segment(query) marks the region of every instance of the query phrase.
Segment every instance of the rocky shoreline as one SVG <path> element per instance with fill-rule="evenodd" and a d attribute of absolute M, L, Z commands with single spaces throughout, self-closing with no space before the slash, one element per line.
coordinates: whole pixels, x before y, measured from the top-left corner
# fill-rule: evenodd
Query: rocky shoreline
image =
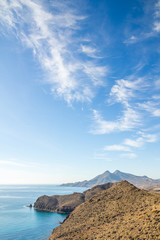
<path fill-rule="evenodd" d="M 44 195 L 38 198 L 34 204 L 34 209 L 38 211 L 47 212 L 53 212 L 62 213 L 67 214 L 65 213 L 70 213 L 78 206 L 88 200 L 93 196 L 98 193 L 107 189 L 113 186 L 113 184 L 117 184 L 115 183 L 107 183 L 105 184 L 96 186 L 83 192 L 84 193 L 75 193 L 67 195 L 56 195 L 50 196 Z"/>

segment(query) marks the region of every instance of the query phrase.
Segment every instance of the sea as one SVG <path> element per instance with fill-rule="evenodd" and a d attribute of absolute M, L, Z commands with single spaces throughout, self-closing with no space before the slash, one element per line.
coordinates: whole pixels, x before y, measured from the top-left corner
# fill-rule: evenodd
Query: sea
<path fill-rule="evenodd" d="M 33 208 L 25 207 L 30 204 L 34 204 L 34 203 L 39 196 L 46 195 L 61 195 L 70 194 L 74 192 L 83 192 L 86 188 L 67 187 L 63 187 L 58 185 L 0 185 L 0 240 L 47 240 L 55 227 L 56 227 L 66 218 L 66 214 L 39 212 Z"/>

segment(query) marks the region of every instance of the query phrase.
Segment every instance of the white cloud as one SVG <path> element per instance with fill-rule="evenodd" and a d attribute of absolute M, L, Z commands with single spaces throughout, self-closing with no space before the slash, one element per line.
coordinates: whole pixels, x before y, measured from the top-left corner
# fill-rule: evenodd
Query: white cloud
<path fill-rule="evenodd" d="M 120 155 L 122 157 L 132 158 L 136 158 L 137 156 L 133 151 L 134 148 L 139 148 L 143 147 L 145 143 L 153 143 L 157 141 L 158 140 L 158 136 L 155 134 L 148 134 L 141 132 L 139 132 L 140 137 L 139 137 L 135 139 L 125 139 L 122 144 L 116 144 L 105 146 L 103 150 L 106 151 L 110 151 L 117 152 L 115 151 L 123 152 L 125 152 Z"/>
<path fill-rule="evenodd" d="M 153 143 L 157 141 L 158 140 L 158 136 L 155 134 L 144 134 L 142 135 L 146 142 Z"/>
<path fill-rule="evenodd" d="M 94 48 L 89 46 L 83 45 L 81 45 L 81 50 L 84 54 L 85 53 L 90 56 L 90 54 L 96 53 L 98 51 Z"/>
<path fill-rule="evenodd" d="M 145 144 L 143 143 L 153 143 L 157 141 L 158 139 L 157 135 L 155 134 L 145 134 L 142 132 L 140 132 L 140 134 L 141 136 L 136 139 L 132 140 L 134 139 L 126 139 L 124 140 L 124 144 L 130 147 L 140 148 L 141 147 Z"/>
<path fill-rule="evenodd" d="M 159 96 L 154 96 L 152 97 L 153 101 L 150 101 L 142 103 L 138 103 L 138 106 L 142 109 L 148 112 L 153 116 L 156 117 L 160 117 L 160 102 L 158 101 L 159 99 L 160 101 Z"/>
<path fill-rule="evenodd" d="M 110 95 L 115 102 L 118 102 L 129 105 L 128 104 L 128 101 L 134 97 L 136 96 L 136 91 L 140 91 L 144 85 L 144 79 L 140 78 L 136 79 L 138 80 L 123 80 L 125 79 L 116 80 L 116 83 L 111 89 Z M 142 84 L 143 82 L 143 86 Z"/>
<path fill-rule="evenodd" d="M 154 29 L 156 32 L 160 32 L 160 22 L 154 22 Z"/>
<path fill-rule="evenodd" d="M 128 147 L 121 145 L 111 145 L 109 146 L 105 146 L 104 149 L 106 151 L 124 151 L 127 152 L 132 150 Z"/>
<path fill-rule="evenodd" d="M 87 62 L 87 65 L 86 63 L 84 64 L 83 65 L 84 72 L 89 76 L 94 86 L 103 85 L 104 85 L 103 81 L 103 77 L 106 76 L 107 72 L 109 71 L 107 67 L 100 66 L 96 66 L 92 63 L 91 62 Z"/>
<path fill-rule="evenodd" d="M 159 117 L 160 117 L 160 109 L 154 109 L 152 114 L 154 115 L 152 116 Z"/>
<path fill-rule="evenodd" d="M 141 147 L 142 146 L 144 142 L 143 143 L 143 138 L 139 137 L 141 138 L 137 138 L 136 140 L 129 139 L 125 139 L 124 144 L 129 146 L 132 147 Z"/>
<path fill-rule="evenodd" d="M 134 76 L 130 76 L 127 80 L 121 79 L 116 81 L 116 82 L 111 89 L 109 96 L 109 103 L 121 103 L 124 109 L 120 117 L 117 117 L 117 120 L 109 121 L 104 120 L 102 116 L 95 109 L 94 114 L 94 120 L 95 124 L 94 129 L 92 132 L 96 134 L 105 134 L 110 133 L 114 131 L 128 131 L 136 128 L 142 126 L 144 121 L 143 114 L 142 110 L 149 111 L 153 116 L 160 117 L 160 110 L 159 95 L 152 96 L 152 101 L 142 102 L 144 95 L 146 99 L 145 91 L 150 89 L 150 84 L 143 78 L 139 78 L 134 81 Z"/>
<path fill-rule="evenodd" d="M 93 112 L 94 128 L 90 131 L 94 134 L 104 134 L 112 132 L 116 130 L 117 128 L 117 123 L 115 122 L 107 121 L 103 120 L 102 116 L 101 116 L 97 110 L 94 110 Z"/>
<path fill-rule="evenodd" d="M 78 54 L 79 45 L 83 46 L 82 49 L 85 54 L 93 54 L 96 50 L 90 46 L 86 47 L 83 43 L 83 40 L 78 40 L 75 33 L 81 30 L 81 24 L 86 18 L 86 16 L 81 15 L 64 1 L 54 1 L 50 9 L 48 9 L 43 5 L 41 0 L 37 1 L 31 0 L 19 0 L 19 2 L 3 0 L 2 3 L 2 7 L 0 11 L 0 23 L 4 26 L 3 31 L 6 27 L 13 32 L 16 32 L 16 36 L 22 41 L 24 45 L 32 49 L 34 54 L 47 74 L 46 78 L 46 82 L 50 84 L 52 89 L 52 92 L 64 98 L 67 102 L 76 101 L 90 101 L 94 96 L 95 87 L 103 85 L 103 78 L 109 69 L 96 62 L 84 62 Z"/>
<path fill-rule="evenodd" d="M 101 58 L 103 57 L 99 56 L 98 52 L 99 54 L 99 50 L 94 47 L 86 45 L 83 45 L 82 43 L 81 48 L 81 52 L 85 54 L 89 57 L 94 58 Z"/>
<path fill-rule="evenodd" d="M 16 21 L 15 15 L 18 11 L 22 9 L 22 7 L 20 3 L 16 1 L 7 2 L 9 1 L 5 0 L 3 1 L 1 1 L 0 13 L 1 25 L 5 25 L 3 26 L 10 28 L 15 28 L 16 26 L 16 22 L 17 24 L 18 18 Z M 11 10 L 14 9 L 14 11 Z"/>
<path fill-rule="evenodd" d="M 115 82 L 111 89 L 108 102 L 111 103 L 110 108 L 113 104 L 117 103 L 121 104 L 124 110 L 119 113 L 115 119 L 109 121 L 105 120 L 103 116 L 99 112 L 95 110 L 93 112 L 93 121 L 94 123 L 91 132 L 94 134 L 106 134 L 114 132 L 131 131 L 131 130 L 140 129 L 146 122 L 144 117 L 145 115 L 144 110 L 150 113 L 151 116 L 158 117 L 160 116 L 160 96 L 156 95 L 150 96 L 154 90 L 152 86 L 146 78 L 138 78 L 134 81 L 135 77 L 134 75 L 128 77 L 128 80 L 123 79 L 117 80 Z M 134 140 L 130 139 L 126 140 L 125 144 L 132 147 L 139 147 L 143 146 L 144 142 L 150 142 L 146 136 L 142 136 Z M 149 91 L 147 95 L 148 99 L 152 100 L 145 102 L 146 98 L 146 91 Z M 110 116 L 112 116 L 112 112 L 110 112 Z"/>
<path fill-rule="evenodd" d="M 94 110 L 93 113 L 94 126 L 92 130 L 90 131 L 94 134 L 107 134 L 116 131 L 128 131 L 133 129 L 134 128 L 135 128 L 141 124 L 140 121 L 140 117 L 138 113 L 134 110 L 129 107 L 125 109 L 122 116 L 118 119 L 114 121 L 108 121 L 104 120 L 100 114 L 97 110 Z"/>

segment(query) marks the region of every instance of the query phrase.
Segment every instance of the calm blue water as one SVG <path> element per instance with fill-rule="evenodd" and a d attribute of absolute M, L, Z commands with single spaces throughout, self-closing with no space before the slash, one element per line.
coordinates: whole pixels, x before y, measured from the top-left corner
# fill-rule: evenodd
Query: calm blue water
<path fill-rule="evenodd" d="M 52 185 L 0 185 L 0 240 L 47 240 L 53 229 L 58 226 L 60 222 L 64 220 L 66 216 L 65 214 L 51 213 L 38 212 L 32 208 L 25 207 L 25 206 L 35 202 L 38 197 L 42 195 L 69 194 L 75 192 L 82 192 L 87 189 L 83 188 L 63 187 Z"/>

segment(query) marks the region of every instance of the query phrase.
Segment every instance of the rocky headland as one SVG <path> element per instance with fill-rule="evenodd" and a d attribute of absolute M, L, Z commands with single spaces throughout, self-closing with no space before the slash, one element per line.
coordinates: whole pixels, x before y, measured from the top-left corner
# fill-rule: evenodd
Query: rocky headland
<path fill-rule="evenodd" d="M 121 182 L 114 184 L 110 187 L 95 194 L 87 200 L 78 206 L 76 208 L 62 224 L 53 230 L 53 232 L 48 240 L 88 240 L 92 240 L 97 239 L 108 240 L 112 239 L 119 240 L 126 240 L 130 239 L 133 240 L 137 239 L 156 240 L 160 239 L 160 195 L 150 193 L 144 190 L 139 189 L 126 181 L 121 181 Z"/>
<path fill-rule="evenodd" d="M 83 203 L 89 199 L 96 194 L 109 188 L 112 187 L 113 183 L 106 183 L 108 184 L 99 185 L 87 190 L 82 193 L 75 193 L 67 195 L 57 195 L 49 196 L 45 195 L 38 198 L 35 203 L 34 206 L 35 209 L 39 211 L 52 212 L 65 213 L 69 213 L 73 211 L 77 206 Z"/>

